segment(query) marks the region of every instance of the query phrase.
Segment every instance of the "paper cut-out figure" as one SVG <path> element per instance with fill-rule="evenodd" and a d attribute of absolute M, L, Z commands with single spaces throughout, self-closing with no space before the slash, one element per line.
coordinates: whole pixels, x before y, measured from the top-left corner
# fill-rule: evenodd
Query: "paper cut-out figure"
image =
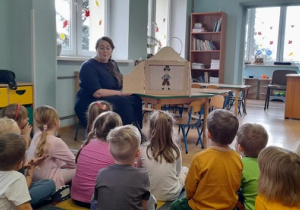
<path fill-rule="evenodd" d="M 170 69 L 168 65 L 166 65 L 164 69 L 164 74 L 162 78 L 163 80 L 162 85 L 162 87 L 163 85 L 162 90 L 164 90 L 164 86 L 166 85 L 168 86 L 168 90 L 170 90 L 170 84 L 169 79 L 170 81 L 171 77 L 168 73 L 169 70 L 170 72 Z"/>

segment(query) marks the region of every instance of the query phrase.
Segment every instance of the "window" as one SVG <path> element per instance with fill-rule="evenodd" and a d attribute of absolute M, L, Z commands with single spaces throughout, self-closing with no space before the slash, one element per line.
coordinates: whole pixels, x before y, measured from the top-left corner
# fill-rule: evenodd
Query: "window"
<path fill-rule="evenodd" d="M 298 20 L 300 19 L 300 6 L 289 6 L 287 7 L 272 7 L 262 8 L 248 9 L 248 17 L 246 33 L 246 48 L 245 59 L 249 61 L 254 59 L 256 57 L 262 57 L 266 63 L 270 62 L 279 61 L 293 62 L 300 61 L 300 24 Z"/>
<path fill-rule="evenodd" d="M 95 44 L 97 39 L 103 36 L 108 33 L 107 26 L 107 11 L 108 5 L 106 0 L 55 0 L 56 14 L 56 20 L 57 42 L 62 44 L 62 55 L 85 56 L 91 55 L 95 53 Z"/>
<path fill-rule="evenodd" d="M 167 46 L 167 42 L 169 35 L 169 28 L 168 24 L 169 22 L 169 14 L 170 2 L 165 0 L 149 0 L 148 24 L 148 53 L 150 53 L 154 54 L 159 51 L 162 47 Z"/>

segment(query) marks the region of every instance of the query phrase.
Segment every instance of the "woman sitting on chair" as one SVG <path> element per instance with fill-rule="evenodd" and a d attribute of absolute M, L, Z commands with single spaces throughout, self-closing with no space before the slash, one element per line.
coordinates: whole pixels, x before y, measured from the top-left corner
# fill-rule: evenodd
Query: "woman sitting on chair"
<path fill-rule="evenodd" d="M 138 96 L 122 93 L 122 81 L 123 77 L 119 70 L 117 63 L 111 58 L 112 53 L 115 46 L 109 37 L 101 37 L 96 43 L 96 49 L 97 55 L 86 61 L 82 65 L 79 73 L 80 83 L 80 89 L 77 94 L 75 109 L 76 114 L 85 128 L 87 125 L 86 112 L 90 103 L 99 100 L 104 100 L 112 104 L 114 111 L 118 113 L 121 117 L 124 125 L 129 124 L 135 124 L 138 128 L 142 127 L 142 101 Z"/>

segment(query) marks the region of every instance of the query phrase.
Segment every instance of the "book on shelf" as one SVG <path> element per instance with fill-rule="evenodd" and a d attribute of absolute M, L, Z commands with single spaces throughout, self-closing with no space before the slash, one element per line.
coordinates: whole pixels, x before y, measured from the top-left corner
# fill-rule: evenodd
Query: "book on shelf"
<path fill-rule="evenodd" d="M 194 62 L 192 64 L 192 69 L 204 69 L 205 67 L 206 66 L 202 63 L 198 63 Z"/>
<path fill-rule="evenodd" d="M 213 41 L 209 40 L 204 40 L 198 39 L 194 37 L 193 44 L 193 48 L 194 50 L 207 51 L 217 50 L 217 49 L 214 44 Z"/>
<path fill-rule="evenodd" d="M 221 30 L 222 16 L 220 19 L 215 22 L 214 28 L 213 32 L 219 32 Z"/>
<path fill-rule="evenodd" d="M 210 69 L 219 69 L 220 60 L 218 59 L 211 59 L 211 62 Z"/>

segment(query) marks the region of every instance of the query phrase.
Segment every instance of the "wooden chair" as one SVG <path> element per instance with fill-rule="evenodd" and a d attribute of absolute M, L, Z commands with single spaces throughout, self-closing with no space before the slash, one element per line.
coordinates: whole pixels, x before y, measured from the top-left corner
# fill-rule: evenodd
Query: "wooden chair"
<path fill-rule="evenodd" d="M 85 129 L 81 124 L 80 120 L 79 119 L 77 123 L 76 130 L 74 140 L 76 141 L 78 136 L 78 132 L 80 128 L 81 127 L 82 127 L 83 133 L 83 140 L 86 140 L 86 130 Z"/>
<path fill-rule="evenodd" d="M 191 83 L 191 88 L 201 88 L 203 87 L 199 84 L 196 83 L 192 84 Z"/>
<path fill-rule="evenodd" d="M 225 97 L 222 95 L 215 95 L 211 98 L 209 106 L 209 111 L 212 111 L 216 109 L 223 109 L 224 107 Z M 200 133 L 202 134 L 203 132 L 203 128 L 202 126 Z M 197 142 L 196 144 L 197 145 L 200 142 Z M 203 121 L 203 119 L 201 119 L 202 121 Z M 201 122 L 201 123 L 202 124 L 203 122 Z M 197 140 L 199 141 L 199 139 Z"/>
<path fill-rule="evenodd" d="M 204 113 L 204 107 L 202 106 L 202 102 L 198 101 L 195 101 L 191 103 L 188 108 L 188 117 L 184 117 L 176 118 L 177 122 L 178 127 L 179 125 L 179 132 L 178 130 L 179 134 L 181 129 L 183 135 L 183 139 L 185 146 L 186 154 L 188 153 L 187 142 L 187 138 L 188 132 L 191 126 L 195 126 L 197 130 L 198 134 L 198 139 L 196 144 L 197 146 L 199 142 L 201 143 L 201 147 L 204 148 L 204 145 L 201 137 L 202 133 L 202 131 L 200 131 L 201 124 L 201 120 L 202 116 Z"/>
<path fill-rule="evenodd" d="M 218 86 L 214 85 L 209 85 L 205 88 L 216 89 L 218 89 Z"/>
<path fill-rule="evenodd" d="M 270 85 L 268 85 L 265 101 L 265 103 L 264 110 L 268 109 L 269 105 L 270 98 L 271 92 L 272 91 L 277 90 L 282 91 L 286 91 L 287 79 L 286 75 L 289 74 L 297 74 L 297 71 L 289 70 L 275 70 L 272 75 L 272 80 Z"/>
<path fill-rule="evenodd" d="M 224 107 L 224 103 L 225 99 L 224 96 L 220 95 L 215 95 L 211 98 L 210 102 L 209 107 L 210 105 L 210 111 L 214 110 L 215 109 L 223 109 Z"/>

